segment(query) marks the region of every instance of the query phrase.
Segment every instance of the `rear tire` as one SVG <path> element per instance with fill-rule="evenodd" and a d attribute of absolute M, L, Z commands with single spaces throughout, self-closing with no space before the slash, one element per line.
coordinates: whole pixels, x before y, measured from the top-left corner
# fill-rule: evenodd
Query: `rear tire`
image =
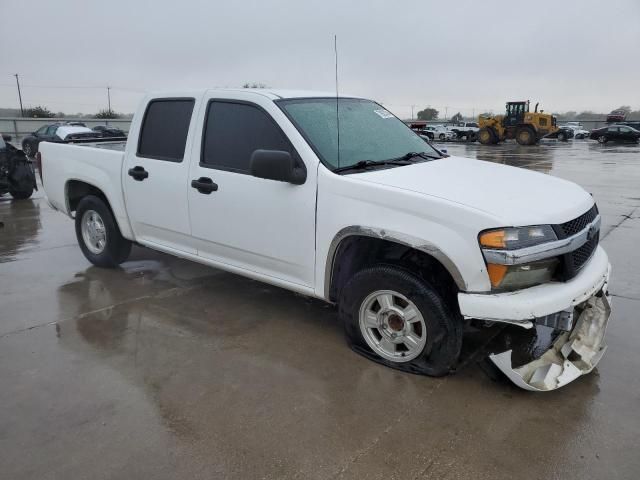
<path fill-rule="evenodd" d="M 446 135 L 441 133 L 439 136 L 439 140 L 442 141 L 444 141 L 446 139 Z"/>
<path fill-rule="evenodd" d="M 520 127 L 516 132 L 516 140 L 518 144 L 523 146 L 527 146 L 535 144 L 536 140 L 536 136 L 534 131 L 530 128 L 526 127 Z"/>
<path fill-rule="evenodd" d="M 356 352 L 372 360 L 389 367 L 412 373 L 433 376 L 446 375 L 454 368 L 459 356 L 462 344 L 463 326 L 461 317 L 453 313 L 439 294 L 428 283 L 409 272 L 395 267 L 381 265 L 360 271 L 352 277 L 342 289 L 339 300 L 339 311 L 350 347 Z"/>
<path fill-rule="evenodd" d="M 22 200 L 30 198 L 33 193 L 33 188 L 29 189 L 31 190 L 18 191 L 14 191 L 10 190 L 9 192 L 14 199 L 18 200 Z"/>
<path fill-rule="evenodd" d="M 127 259 L 131 249 L 131 242 L 123 237 L 110 209 L 100 197 L 90 195 L 83 198 L 78 205 L 75 216 L 75 224 L 77 240 L 84 255 L 94 265 L 105 268 L 114 268 Z"/>

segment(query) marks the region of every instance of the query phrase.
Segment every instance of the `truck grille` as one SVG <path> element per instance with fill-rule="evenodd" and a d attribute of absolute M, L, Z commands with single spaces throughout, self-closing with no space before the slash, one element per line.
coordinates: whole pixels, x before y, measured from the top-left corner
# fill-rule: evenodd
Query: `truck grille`
<path fill-rule="evenodd" d="M 586 264 L 593 255 L 599 243 L 599 230 L 584 244 L 575 250 L 560 257 L 561 261 L 561 266 L 557 275 L 563 280 L 569 280 L 575 277 Z M 554 225 L 554 229 L 559 239 L 566 238 L 576 234 L 580 232 L 596 218 L 598 214 L 597 206 L 595 204 L 591 209 L 573 220 L 558 225 Z"/>
<path fill-rule="evenodd" d="M 556 232 L 560 238 L 565 238 L 574 235 L 582 230 L 596 218 L 598 214 L 597 206 L 595 205 L 585 213 L 574 219 L 563 224 L 557 225 Z"/>

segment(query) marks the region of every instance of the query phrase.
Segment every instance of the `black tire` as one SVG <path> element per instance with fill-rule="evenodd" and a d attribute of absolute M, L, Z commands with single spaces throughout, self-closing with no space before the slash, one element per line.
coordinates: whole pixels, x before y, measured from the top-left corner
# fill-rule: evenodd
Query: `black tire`
<path fill-rule="evenodd" d="M 498 140 L 495 132 L 492 128 L 484 127 L 479 130 L 478 135 L 478 140 L 481 144 L 485 145 L 489 145 L 496 144 Z"/>
<path fill-rule="evenodd" d="M 536 143 L 536 137 L 535 133 L 532 128 L 526 127 L 520 127 L 516 132 L 516 140 L 519 145 L 525 146 L 532 145 Z"/>
<path fill-rule="evenodd" d="M 469 142 L 475 142 L 477 139 L 476 133 L 474 132 L 467 132 L 466 137 L 466 141 Z"/>
<path fill-rule="evenodd" d="M 436 290 L 427 283 L 409 272 L 396 267 L 381 265 L 360 271 L 349 280 L 340 293 L 339 304 L 339 313 L 343 322 L 348 343 L 354 351 L 372 360 L 392 368 L 412 373 L 433 376 L 442 376 L 448 374 L 455 366 L 461 350 L 463 333 L 463 322 L 459 314 L 454 314 Z M 426 341 L 418 356 L 408 361 L 394 361 L 386 359 L 374 352 L 365 339 L 360 326 L 360 309 L 369 295 L 380 290 L 391 290 L 402 294 L 416 306 L 423 318 L 426 328 Z"/>
<path fill-rule="evenodd" d="M 608 140 L 606 136 L 602 135 L 600 135 L 597 139 L 598 142 L 602 144 L 604 144 L 608 142 Z"/>
<path fill-rule="evenodd" d="M 115 268 L 127 259 L 130 253 L 131 247 L 131 242 L 123 237 L 110 209 L 100 197 L 90 195 L 83 198 L 78 205 L 75 215 L 75 226 L 77 239 L 80 247 L 86 258 L 93 264 L 99 267 L 108 268 Z M 83 237 L 81 225 L 85 212 L 92 211 L 97 212 L 103 223 L 106 234 L 106 242 L 102 251 L 99 253 L 92 252 L 87 246 Z"/>
<path fill-rule="evenodd" d="M 563 132 L 559 132 L 557 136 L 558 141 L 566 141 L 567 139 L 567 137 L 565 133 Z"/>
<path fill-rule="evenodd" d="M 439 139 L 440 141 L 444 141 L 446 139 L 446 135 L 442 133 L 440 134 L 439 135 Z"/>
<path fill-rule="evenodd" d="M 16 191 L 10 190 L 9 192 L 14 199 L 18 200 L 22 200 L 30 198 L 33 193 L 33 188 L 29 189 L 31 190 Z"/>

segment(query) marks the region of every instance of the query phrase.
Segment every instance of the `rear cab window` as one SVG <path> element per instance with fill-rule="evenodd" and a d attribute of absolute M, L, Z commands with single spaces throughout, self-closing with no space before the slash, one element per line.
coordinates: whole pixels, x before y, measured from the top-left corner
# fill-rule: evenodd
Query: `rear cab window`
<path fill-rule="evenodd" d="M 140 131 L 137 152 L 137 157 L 142 157 L 179 163 L 183 161 L 189 128 L 194 107 L 195 99 L 191 98 L 152 99 L 147 106 Z"/>

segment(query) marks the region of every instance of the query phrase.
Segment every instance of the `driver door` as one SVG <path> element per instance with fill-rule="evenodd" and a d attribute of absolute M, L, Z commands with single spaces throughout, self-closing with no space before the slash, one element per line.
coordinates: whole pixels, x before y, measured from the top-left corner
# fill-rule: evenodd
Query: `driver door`
<path fill-rule="evenodd" d="M 194 187 L 189 188 L 189 213 L 192 232 L 199 256 L 259 275 L 264 280 L 275 279 L 309 288 L 313 286 L 315 259 L 316 165 L 305 164 L 307 175 L 305 183 L 301 185 L 255 177 L 250 174 L 250 156 L 257 149 L 288 151 L 299 162 L 303 161 L 298 152 L 310 149 L 303 139 L 274 103 L 263 96 L 248 92 L 244 94 L 233 93 L 233 98 L 225 98 L 225 94 L 218 92 L 215 97 L 209 97 L 203 104 L 198 122 L 202 131 L 196 132 L 192 156 L 200 161 L 192 161 L 189 179 L 214 184 L 216 188 L 201 191 Z"/>

